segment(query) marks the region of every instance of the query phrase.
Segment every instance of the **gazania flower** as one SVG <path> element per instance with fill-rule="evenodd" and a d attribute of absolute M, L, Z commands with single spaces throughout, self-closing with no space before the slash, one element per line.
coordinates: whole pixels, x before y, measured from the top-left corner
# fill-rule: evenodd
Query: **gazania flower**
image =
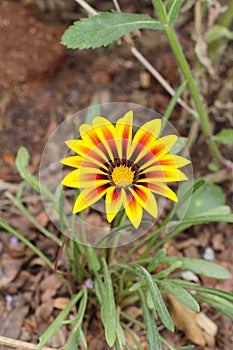
<path fill-rule="evenodd" d="M 80 139 L 66 141 L 67 146 L 77 154 L 61 160 L 63 164 L 76 168 L 62 179 L 62 184 L 69 187 L 82 189 L 74 204 L 73 213 L 77 213 L 92 205 L 103 197 L 105 202 L 106 215 L 108 222 L 112 222 L 120 210 L 124 208 L 127 216 L 135 228 L 139 227 L 144 209 L 155 219 L 158 215 L 157 202 L 155 196 L 157 194 L 168 198 L 175 202 L 178 201 L 176 194 L 166 183 L 188 180 L 186 176 L 179 168 L 187 165 L 190 161 L 180 156 L 168 153 L 178 138 L 175 134 L 158 138 L 161 127 L 161 119 L 155 119 L 146 123 L 133 134 L 133 112 L 129 111 L 117 121 L 115 126 L 105 118 L 98 116 L 93 119 L 92 125 L 84 124 L 80 125 Z"/>

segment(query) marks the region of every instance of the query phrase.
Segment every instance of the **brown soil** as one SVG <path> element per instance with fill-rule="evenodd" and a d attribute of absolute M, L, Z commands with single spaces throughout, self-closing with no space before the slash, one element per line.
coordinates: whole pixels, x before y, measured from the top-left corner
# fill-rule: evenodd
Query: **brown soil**
<path fill-rule="evenodd" d="M 125 45 L 112 44 L 104 49 L 77 51 L 67 50 L 60 43 L 60 37 L 69 24 L 68 17 L 78 18 L 84 15 L 72 0 L 65 2 L 59 1 L 55 8 L 51 9 L 46 1 L 25 1 L 0 1 L 0 167 L 0 205 L 1 217 L 12 226 L 19 230 L 54 262 L 58 252 L 57 246 L 41 235 L 9 201 L 5 195 L 6 191 L 16 192 L 20 179 L 15 166 L 15 157 L 19 146 L 26 146 L 31 156 L 30 169 L 35 175 L 38 171 L 41 154 L 46 143 L 51 134 L 62 121 L 74 113 L 89 106 L 95 98 L 100 102 L 131 102 L 147 106 L 163 115 L 170 98 L 158 82 L 148 75 L 144 68 L 134 59 Z M 42 260 L 38 258 L 22 244 L 15 243 L 10 234 L 0 229 L 0 257 L 2 274 L 0 282 L 0 336 L 7 337 L 37 344 L 39 337 L 69 300 L 69 293 L 62 285 L 57 275 L 48 270 Z M 213 247 L 216 262 L 226 267 L 232 272 L 233 254 L 232 227 L 222 223 L 194 227 L 166 245 L 169 255 L 180 254 L 189 257 L 202 257 L 206 247 Z M 180 71 L 163 34 L 144 31 L 142 39 L 136 39 L 136 45 L 173 87 L 177 88 L 181 81 Z M 225 88 L 224 81 L 230 74 L 230 62 L 226 52 L 216 64 L 218 79 L 210 78 L 201 87 L 205 96 L 215 130 L 231 126 L 228 110 L 214 104 L 220 90 Z M 212 350 L 230 350 L 233 345 L 233 327 L 231 321 L 203 304 L 202 310 L 218 327 L 219 331 L 215 337 L 208 337 L 205 349 Z M 200 134 L 191 153 L 195 176 L 206 175 L 209 171 L 207 167 L 211 157 Z M 91 327 L 87 336 L 89 350 L 107 349 L 98 314 L 94 310 L 90 310 Z M 190 63 L 194 64 L 193 43 L 190 38 L 192 15 L 180 22 L 177 31 L 185 53 Z M 42 226 L 53 228 L 39 199 L 28 190 L 27 195 L 33 196 L 27 205 L 32 214 L 38 219 Z M 171 121 L 183 137 L 187 136 L 192 122 L 190 118 L 177 106 L 173 112 Z M 173 335 L 163 329 L 162 334 L 177 347 L 191 343 L 180 331 Z M 55 348 L 63 347 L 69 330 L 64 325 L 48 345 Z M 151 6 L 141 1 L 133 5 L 131 1 L 125 1 L 124 8 L 127 12 L 139 12 L 143 7 L 147 13 L 153 13 Z M 203 279 L 203 284 L 233 292 L 232 280 L 222 281 Z M 229 180 L 221 184 L 227 197 L 228 205 L 232 204 L 232 186 Z M 112 7 L 103 1 L 90 1 L 97 9 L 106 10 Z M 129 312 L 140 319 L 140 310 L 136 304 Z M 138 333 L 143 349 L 147 349 L 144 334 Z M 70 269 L 66 259 L 62 257 L 59 264 L 65 269 Z M 221 146 L 224 154 L 228 159 L 232 155 L 229 148 Z M 205 348 L 196 346 L 196 350 Z M 188 100 L 190 96 L 183 96 Z"/>

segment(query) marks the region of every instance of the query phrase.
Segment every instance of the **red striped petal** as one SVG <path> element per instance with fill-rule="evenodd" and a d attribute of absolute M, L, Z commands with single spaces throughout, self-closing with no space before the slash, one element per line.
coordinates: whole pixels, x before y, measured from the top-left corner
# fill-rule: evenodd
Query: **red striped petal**
<path fill-rule="evenodd" d="M 140 185 L 135 185 L 133 189 L 131 188 L 129 188 L 130 191 L 138 203 L 151 215 L 155 218 L 157 218 L 158 212 L 157 204 L 156 200 L 154 196 L 147 187 Z"/>
<path fill-rule="evenodd" d="M 112 222 L 112 221 L 120 210 L 121 207 L 123 203 L 123 198 L 124 194 L 123 191 L 125 191 L 121 188 L 110 187 L 107 192 L 106 195 L 105 201 L 106 203 L 106 214 L 108 222 Z"/>
<path fill-rule="evenodd" d="M 142 218 L 142 207 L 130 192 L 127 191 L 125 196 L 123 200 L 123 204 L 125 209 L 126 214 L 128 217 L 130 221 L 136 229 L 138 228 L 141 222 Z"/>
<path fill-rule="evenodd" d="M 103 197 L 106 192 L 107 192 L 108 188 L 104 186 L 97 188 L 87 188 L 83 190 L 82 191 L 77 198 L 74 205 L 73 212 L 73 213 L 77 213 L 85 209 L 93 204 Z"/>

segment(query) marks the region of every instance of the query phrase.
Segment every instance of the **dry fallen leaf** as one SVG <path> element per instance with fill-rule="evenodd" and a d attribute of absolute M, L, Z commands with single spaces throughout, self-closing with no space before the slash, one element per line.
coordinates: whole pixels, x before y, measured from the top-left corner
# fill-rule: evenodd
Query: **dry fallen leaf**
<path fill-rule="evenodd" d="M 218 329 L 216 324 L 202 312 L 199 312 L 196 316 L 196 321 L 199 326 L 200 327 L 208 334 L 211 336 L 215 336 L 217 333 L 217 331 Z"/>
<path fill-rule="evenodd" d="M 53 302 L 53 307 L 58 309 L 61 310 L 62 310 L 69 304 L 70 300 L 69 298 L 63 297 L 60 297 L 56 298 Z"/>
<path fill-rule="evenodd" d="M 205 346 L 206 343 L 204 335 L 202 330 L 197 323 L 196 316 L 197 318 L 197 312 L 195 312 L 191 310 L 185 306 L 175 299 L 172 295 L 168 294 L 167 297 L 168 299 L 170 312 L 174 322 L 176 328 L 184 332 L 187 338 L 191 341 L 201 346 Z"/>
<path fill-rule="evenodd" d="M 27 306 L 13 308 L 12 310 L 4 314 L 1 320 L 0 329 L 0 335 L 11 338 L 16 339 L 19 337 L 21 330 L 22 325 L 24 321 L 25 317 L 28 314 L 29 308 L 28 304 Z"/>

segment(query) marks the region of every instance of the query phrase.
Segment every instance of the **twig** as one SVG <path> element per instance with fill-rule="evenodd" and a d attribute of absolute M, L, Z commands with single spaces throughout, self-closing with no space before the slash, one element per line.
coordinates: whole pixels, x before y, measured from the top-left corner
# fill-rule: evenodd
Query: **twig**
<path fill-rule="evenodd" d="M 121 10 L 120 6 L 118 2 L 118 0 L 113 0 L 113 3 L 115 7 L 118 12 L 121 12 Z"/>
<path fill-rule="evenodd" d="M 198 136 L 199 129 L 199 125 L 198 122 L 194 121 L 193 122 L 190 129 L 188 136 L 188 140 L 186 144 L 186 146 L 189 151 L 189 153 L 196 140 Z"/>
<path fill-rule="evenodd" d="M 130 50 L 131 52 L 146 69 L 152 74 L 155 79 L 159 81 L 159 82 L 170 95 L 173 96 L 175 95 L 175 91 L 174 90 L 167 82 L 162 76 L 150 63 L 137 49 L 136 47 L 131 47 Z M 180 98 L 177 101 L 183 108 L 195 117 L 196 120 L 198 118 L 198 114 L 195 110 L 190 107 Z"/>
<path fill-rule="evenodd" d="M 7 346 L 10 346 L 14 348 L 18 348 L 22 350 L 36 350 L 37 346 L 37 344 L 34 344 L 26 342 L 19 340 L 14 339 L 2 336 L 0 336 L 0 344 Z M 54 348 L 48 347 L 43 347 L 43 350 L 54 350 Z"/>
<path fill-rule="evenodd" d="M 167 82 L 162 76 L 151 64 L 141 53 L 135 46 L 129 46 L 129 48 L 134 57 L 148 70 L 151 74 L 163 87 L 171 96 L 174 96 L 175 92 L 174 90 Z M 89 5 L 86 1 L 82 0 L 75 0 L 78 4 L 84 8 L 87 12 L 93 15 L 97 15 L 98 13 L 94 8 Z M 191 114 L 192 114 L 195 119 L 198 119 L 198 114 L 195 110 L 190 107 L 180 98 L 179 98 L 177 102 L 186 110 Z M 120 10 L 119 3 L 115 0 L 114 5 L 119 12 Z"/>
<path fill-rule="evenodd" d="M 94 8 L 89 5 L 86 1 L 82 0 L 73 0 L 75 1 L 81 6 L 89 13 L 93 15 L 97 15 L 98 13 Z"/>
<path fill-rule="evenodd" d="M 227 170 L 223 169 L 220 170 L 214 173 L 211 173 L 203 177 L 204 180 L 208 182 L 215 183 L 221 183 L 227 180 L 231 180 L 232 179 L 232 175 Z"/>

